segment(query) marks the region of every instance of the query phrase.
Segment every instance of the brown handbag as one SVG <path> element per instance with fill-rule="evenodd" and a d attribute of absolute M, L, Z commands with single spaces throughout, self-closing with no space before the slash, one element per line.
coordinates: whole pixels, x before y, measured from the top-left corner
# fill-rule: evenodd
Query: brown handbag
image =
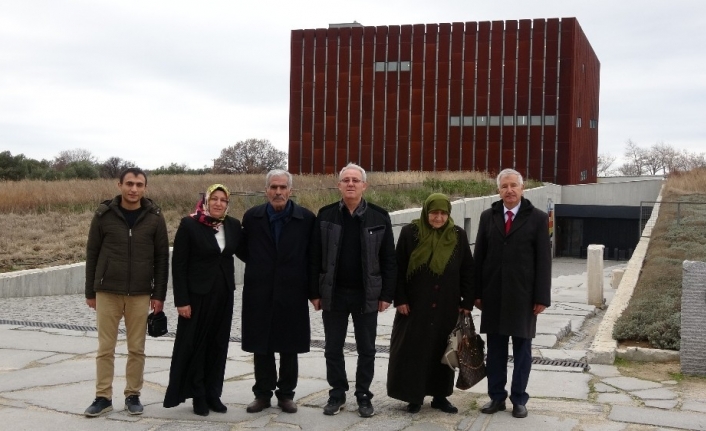
<path fill-rule="evenodd" d="M 485 343 L 475 329 L 473 321 L 470 315 L 464 315 L 461 324 L 462 337 L 458 345 L 457 353 L 459 364 L 459 374 L 456 383 L 456 387 L 463 390 L 469 389 L 483 379 L 486 375 L 484 347 Z"/>

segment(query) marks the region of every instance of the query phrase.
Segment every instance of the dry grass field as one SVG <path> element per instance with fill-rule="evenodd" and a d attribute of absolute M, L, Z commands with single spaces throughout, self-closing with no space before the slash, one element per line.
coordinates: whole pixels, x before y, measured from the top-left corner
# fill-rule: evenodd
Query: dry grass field
<path fill-rule="evenodd" d="M 100 202 L 111 198 L 119 193 L 116 180 L 96 180 L 36 181 L 0 182 L 0 272 L 44 267 L 79 262 L 85 260 L 85 242 L 93 212 Z M 265 175 L 201 175 L 149 176 L 146 196 L 152 199 L 164 210 L 171 242 L 181 218 L 192 211 L 201 194 L 209 184 L 221 183 L 229 187 L 232 193 L 229 214 L 241 219 L 245 210 L 257 204 L 264 203 Z M 368 175 L 369 188 L 365 198 L 382 205 L 391 211 L 416 206 L 429 194 L 429 189 L 421 186 L 425 180 L 436 179 L 446 184 L 473 183 L 483 186 L 478 193 L 464 193 L 467 197 L 494 193 L 495 185 L 486 174 L 474 172 L 401 172 L 397 173 L 372 173 Z M 321 207 L 338 199 L 337 178 L 332 175 L 297 175 L 294 179 L 293 200 L 315 212 Z"/>

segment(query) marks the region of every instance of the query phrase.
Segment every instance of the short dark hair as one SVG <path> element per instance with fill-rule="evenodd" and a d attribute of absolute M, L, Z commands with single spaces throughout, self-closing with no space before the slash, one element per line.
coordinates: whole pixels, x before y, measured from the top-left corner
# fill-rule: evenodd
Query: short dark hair
<path fill-rule="evenodd" d="M 120 173 L 119 182 L 121 184 L 122 184 L 126 175 L 130 173 L 134 175 L 135 176 L 142 175 L 145 179 L 145 187 L 147 184 L 147 175 L 141 168 L 137 167 L 130 167 L 125 169 Z"/>

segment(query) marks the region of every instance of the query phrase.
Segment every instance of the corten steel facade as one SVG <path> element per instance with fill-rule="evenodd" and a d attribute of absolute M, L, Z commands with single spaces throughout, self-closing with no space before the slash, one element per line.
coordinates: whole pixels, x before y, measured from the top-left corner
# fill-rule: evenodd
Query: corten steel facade
<path fill-rule="evenodd" d="M 327 29 L 293 30 L 291 38 L 290 115 L 289 170 L 293 173 L 335 173 L 352 160 L 370 171 L 411 171 L 476 170 L 496 173 L 507 167 L 513 167 L 529 178 L 561 184 L 596 182 L 600 62 L 575 18 L 527 20 L 366 27 L 356 24 L 333 26 Z"/>

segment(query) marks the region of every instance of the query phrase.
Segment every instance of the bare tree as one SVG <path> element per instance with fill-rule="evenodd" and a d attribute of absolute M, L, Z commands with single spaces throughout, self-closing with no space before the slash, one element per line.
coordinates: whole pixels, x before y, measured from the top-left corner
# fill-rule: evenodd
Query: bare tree
<path fill-rule="evenodd" d="M 136 166 L 134 162 L 123 159 L 119 157 L 110 157 L 100 165 L 100 170 L 102 178 L 118 178 L 121 172 L 125 169 L 129 167 Z"/>
<path fill-rule="evenodd" d="M 54 159 L 52 165 L 55 170 L 60 171 L 64 170 L 69 164 L 79 162 L 86 162 L 90 164 L 96 164 L 97 160 L 89 150 L 77 148 L 78 149 L 67 150 L 61 151 Z"/>
<path fill-rule="evenodd" d="M 276 149 L 270 141 L 266 139 L 249 139 L 237 142 L 235 145 L 222 149 L 220 157 L 214 159 L 213 173 L 265 173 L 272 169 L 285 169 L 286 163 L 287 153 Z"/>
<path fill-rule="evenodd" d="M 616 161 L 616 157 L 608 153 L 598 154 L 597 171 L 597 175 L 603 177 L 612 175 L 615 171 L 610 169 L 611 165 Z"/>
<path fill-rule="evenodd" d="M 617 170 L 623 175 L 628 176 L 639 176 L 645 174 L 646 151 L 638 146 L 637 144 L 630 139 L 626 143 L 625 151 L 624 155 L 627 161 Z"/>

